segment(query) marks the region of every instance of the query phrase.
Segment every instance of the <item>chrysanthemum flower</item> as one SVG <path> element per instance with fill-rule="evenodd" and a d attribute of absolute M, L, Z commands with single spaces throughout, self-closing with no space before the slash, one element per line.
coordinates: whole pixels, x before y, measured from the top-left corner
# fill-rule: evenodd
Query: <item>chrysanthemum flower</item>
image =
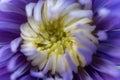
<path fill-rule="evenodd" d="M 119 15 L 120 11 L 119 7 L 120 1 L 116 0 L 0 0 L 0 80 L 119 80 L 120 73 L 118 69 L 120 57 L 120 42 L 119 44 L 120 38 L 120 17 Z"/>

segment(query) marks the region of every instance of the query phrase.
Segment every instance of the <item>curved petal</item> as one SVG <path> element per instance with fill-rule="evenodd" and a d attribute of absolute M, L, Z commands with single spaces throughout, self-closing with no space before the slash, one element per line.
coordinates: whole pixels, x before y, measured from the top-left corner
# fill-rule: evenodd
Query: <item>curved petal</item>
<path fill-rule="evenodd" d="M 0 31 L 0 45 L 3 45 L 9 43 L 14 39 L 19 36 L 10 32 L 4 31 Z"/>
<path fill-rule="evenodd" d="M 81 69 L 80 71 L 80 75 L 78 76 L 80 76 L 80 80 L 93 80 L 93 79 L 85 70 Z"/>
<path fill-rule="evenodd" d="M 3 62 L 10 59 L 10 58 L 15 54 L 11 52 L 10 45 L 5 45 L 7 46 L 2 46 L 4 47 L 0 48 L 0 62 Z"/>
<path fill-rule="evenodd" d="M 93 6 L 94 18 L 93 18 L 95 23 L 97 27 L 97 29 L 106 30 L 111 30 L 119 27 L 120 29 L 119 23 L 120 25 L 119 21 L 120 19 L 120 15 L 117 14 L 120 14 L 120 7 L 119 9 L 120 5 L 119 6 L 120 2 L 119 0 L 93 0 Z"/>
<path fill-rule="evenodd" d="M 101 43 L 98 47 L 98 51 L 99 51 L 110 56 L 114 58 L 119 58 L 120 60 L 120 47 L 118 46 L 109 44 Z"/>
<path fill-rule="evenodd" d="M 22 0 L 13 0 L 15 1 L 11 0 L 7 0 L 9 1 L 0 1 L 0 45 L 3 44 L 9 43 L 12 39 L 14 39 L 19 36 L 20 32 L 20 25 L 23 23 L 27 21 L 25 10 L 25 7 L 28 3 L 33 2 L 37 2 L 37 0 L 24 0 L 26 1 Z"/>
<path fill-rule="evenodd" d="M 28 75 L 23 76 L 18 80 L 37 80 L 39 79 L 35 78 L 28 74 Z"/>
<path fill-rule="evenodd" d="M 8 72 L 6 68 L 0 68 L 0 79 L 3 80 L 9 80 L 10 78 L 11 73 Z"/>
<path fill-rule="evenodd" d="M 97 57 L 94 57 L 94 59 L 92 65 L 91 64 L 92 68 L 93 68 L 97 71 L 101 73 L 101 74 L 105 74 L 116 78 L 120 76 L 119 74 L 120 74 L 115 64 L 111 62 L 108 60 Z"/>

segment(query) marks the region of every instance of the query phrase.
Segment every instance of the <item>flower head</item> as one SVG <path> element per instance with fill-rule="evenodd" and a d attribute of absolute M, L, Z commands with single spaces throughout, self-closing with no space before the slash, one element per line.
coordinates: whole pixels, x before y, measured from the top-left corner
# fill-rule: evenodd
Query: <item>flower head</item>
<path fill-rule="evenodd" d="M 29 60 L 32 60 L 32 65 L 36 66 L 37 65 L 41 71 L 42 69 L 44 73 L 46 73 L 50 70 L 52 74 L 58 73 L 59 74 L 64 72 L 70 68 L 74 69 L 73 70 L 73 71 L 78 72 L 77 69 L 78 66 L 84 67 L 86 65 L 90 63 L 92 59 L 92 55 L 95 51 L 96 47 L 96 45 L 98 42 L 97 38 L 91 33 L 94 31 L 95 27 L 92 23 L 92 10 L 82 9 L 80 5 L 78 3 L 71 1 L 70 2 L 63 0 L 53 1 L 48 0 L 44 1 L 39 1 L 36 5 L 33 3 L 28 4 L 26 7 L 26 11 L 28 18 L 28 22 L 22 25 L 21 28 L 21 36 L 23 39 L 23 43 L 21 47 L 21 51 L 26 55 Z M 30 12 L 33 10 L 34 13 L 30 15 Z M 35 6 L 33 7 L 31 8 L 31 6 Z M 64 4 L 65 2 L 65 6 Z M 62 60 L 62 64 L 61 62 Z"/>
<path fill-rule="evenodd" d="M 116 11 L 120 9 L 113 7 L 120 1 L 109 1 L 111 0 L 104 1 L 98 0 L 100 1 L 94 0 L 37 0 L 25 0 L 27 1 L 17 0 L 14 1 L 10 0 L 4 0 L 6 1 L 1 0 L 0 5 L 1 6 L 0 11 L 1 16 L 0 17 L 0 42 L 1 46 L 0 51 L 0 70 L 4 69 L 0 75 L 4 75 L 3 80 L 35 80 L 39 79 L 46 80 L 118 80 L 120 74 L 118 69 L 117 69 L 120 51 L 119 52 L 120 47 L 119 42 L 120 37 L 116 35 L 120 35 L 119 28 L 119 22 L 115 21 L 120 19 Z M 115 13 L 110 13 L 114 9 Z M 10 76 L 7 79 L 6 76 Z"/>

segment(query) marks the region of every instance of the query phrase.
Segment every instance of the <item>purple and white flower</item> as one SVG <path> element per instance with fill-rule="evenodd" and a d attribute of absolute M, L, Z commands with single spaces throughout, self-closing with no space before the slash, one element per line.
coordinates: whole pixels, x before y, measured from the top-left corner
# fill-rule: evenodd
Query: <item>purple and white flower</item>
<path fill-rule="evenodd" d="M 119 59 L 120 61 L 120 15 L 119 17 L 120 9 L 120 0 L 0 0 L 0 73 L 0 80 L 119 80 L 120 74 L 118 67 L 120 64 Z"/>

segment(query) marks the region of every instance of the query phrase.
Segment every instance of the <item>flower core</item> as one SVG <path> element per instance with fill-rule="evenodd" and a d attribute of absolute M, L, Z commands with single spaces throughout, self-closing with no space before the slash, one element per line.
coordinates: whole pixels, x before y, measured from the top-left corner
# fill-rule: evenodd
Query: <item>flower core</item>
<path fill-rule="evenodd" d="M 28 18 L 28 22 L 24 24 L 21 25 L 21 36 L 23 40 L 23 43 L 21 47 L 21 50 L 27 58 L 29 61 L 30 59 L 33 66 L 38 66 L 40 71 L 46 73 L 49 71 L 53 74 L 57 73 L 61 73 L 66 71 L 66 70 L 70 68 L 71 69 L 75 72 L 77 72 L 78 67 L 83 67 L 91 62 L 92 58 L 92 54 L 94 54 L 96 50 L 96 45 L 98 42 L 97 38 L 93 35 L 93 31 L 95 30 L 95 25 L 94 27 L 91 17 L 92 19 L 92 11 L 90 10 L 83 9 L 79 3 L 75 3 L 67 1 L 66 3 L 64 0 L 49 0 L 43 1 L 41 0 L 37 3 L 31 3 L 26 6 L 26 11 Z"/>

